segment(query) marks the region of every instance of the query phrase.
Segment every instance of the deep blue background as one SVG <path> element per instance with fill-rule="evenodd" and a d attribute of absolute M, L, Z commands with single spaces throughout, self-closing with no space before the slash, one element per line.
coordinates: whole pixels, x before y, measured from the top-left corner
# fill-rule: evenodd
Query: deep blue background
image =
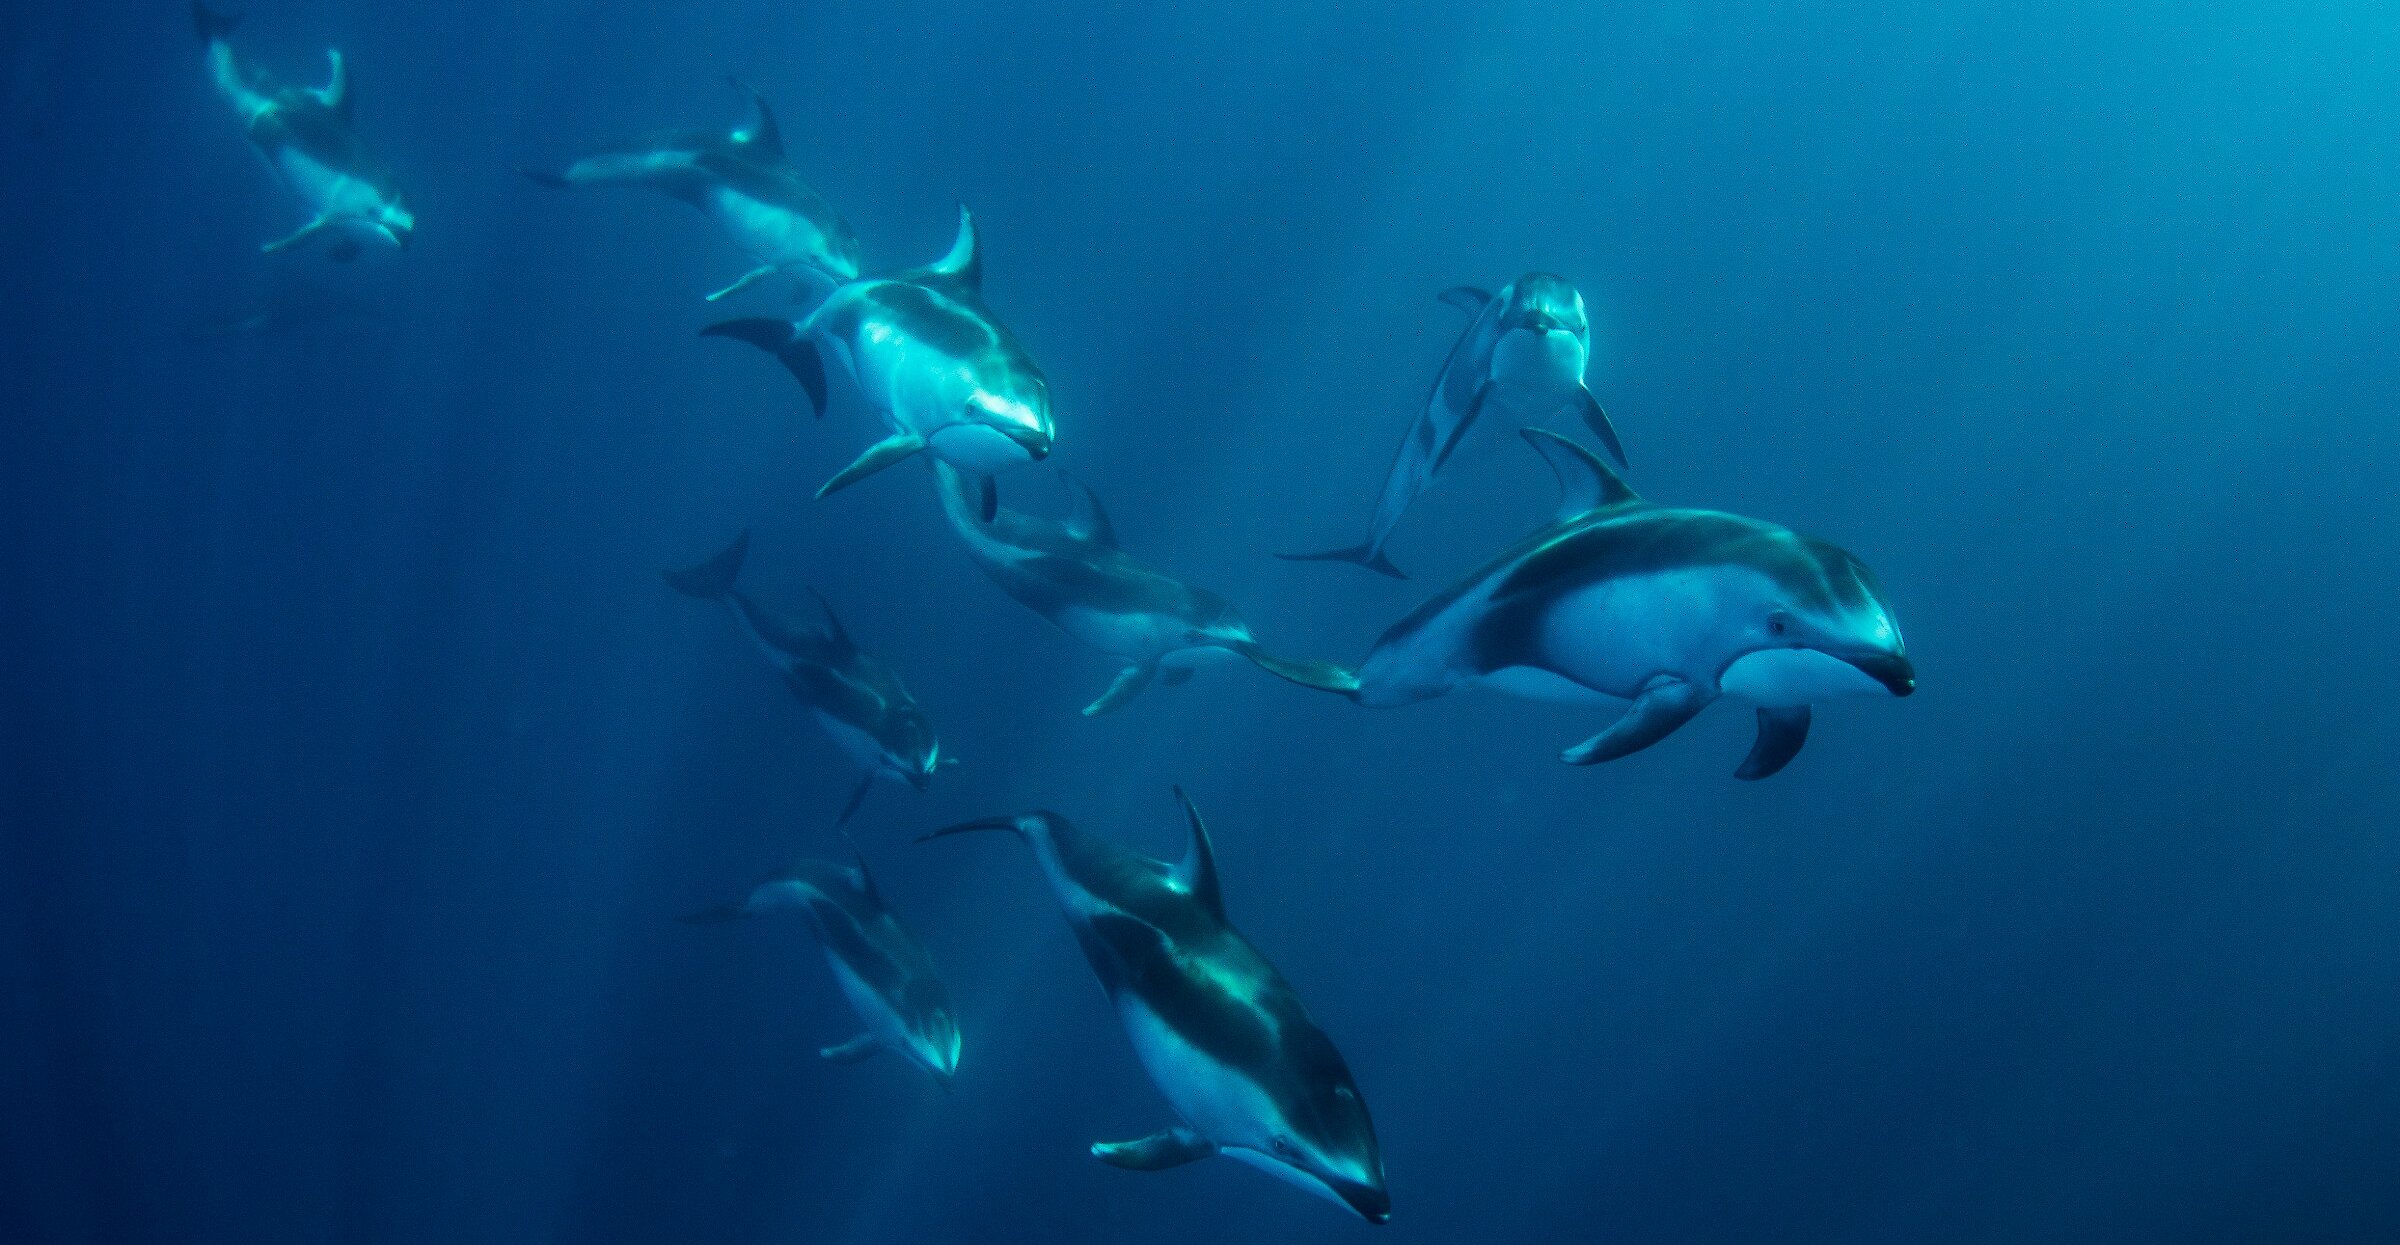
<path fill-rule="evenodd" d="M 313 84 L 327 43 L 350 53 L 362 127 L 402 171 L 422 225 L 414 251 L 347 267 L 254 251 L 299 220 L 209 94 L 182 6 L 22 5 L 6 15 L 0 364 L 0 1235 L 12 1240 L 387 1241 L 1314 1241 L 1375 1232 L 1229 1161 L 1129 1176 L 1080 1153 L 1167 1123 L 1023 849 L 998 838 L 909 847 L 926 825 L 1044 803 L 1163 855 L 1177 845 L 1169 783 L 1185 783 L 1215 826 L 1232 911 L 1346 1051 L 1381 1126 L 1401 1240 L 2218 1241 L 2400 1239 L 2400 840 L 2393 793 L 2400 284 L 2400 17 L 2260 4 L 1812 6 L 1220 3 L 1192 7 L 880 4 L 258 4 L 238 37 L 245 56 Z M 1111 668 L 996 594 L 952 547 L 913 468 L 816 504 L 806 494 L 872 435 L 855 398 L 817 427 L 771 363 L 694 333 L 743 261 L 686 208 L 634 194 L 546 195 L 505 172 L 627 131 L 734 121 L 731 70 L 779 102 L 794 155 L 886 266 L 937 255 L 962 197 L 985 223 L 990 294 L 1052 376 L 1065 463 L 1097 485 L 1133 549 L 1235 598 L 1279 648 L 1349 660 L 1395 615 L 1547 512 L 1548 474 L 1504 443 L 1449 477 L 1394 543 L 1411 585 L 1265 555 L 1351 538 L 1458 319 L 1433 292 L 1547 267 L 1580 284 L 1598 322 L 1593 376 L 1651 497 L 1772 517 L 1840 541 L 1876 567 L 1900 609 L 1925 688 L 1911 701 L 1829 706 L 1801 760 L 1771 783 L 1735 784 L 1748 715 L 1721 708 L 1653 751 L 1592 771 L 1554 762 L 1594 716 L 1478 694 L 1375 713 L 1229 668 L 1084 722 Z M 895 1060 L 835 1068 L 812 1054 L 853 1025 L 800 926 L 692 930 L 671 921 L 824 834 L 850 776 L 725 623 L 655 579 L 755 525 L 752 587 L 795 608 L 815 583 L 911 682 L 964 762 L 927 796 L 881 791 L 857 826 L 869 856 L 954 983 L 968 1036 L 955 1097 Z M 184 330 L 307 282 L 365 307 L 323 328 L 199 343 Z M 1006 484 L 1012 505 L 1056 505 L 1039 470 Z"/>

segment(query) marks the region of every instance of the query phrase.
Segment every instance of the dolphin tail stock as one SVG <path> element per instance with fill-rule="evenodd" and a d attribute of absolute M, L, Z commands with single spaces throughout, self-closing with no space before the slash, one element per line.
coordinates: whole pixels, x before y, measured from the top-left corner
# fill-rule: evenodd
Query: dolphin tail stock
<path fill-rule="evenodd" d="M 662 577 L 669 586 L 688 596 L 705 600 L 721 600 L 733 591 L 747 554 L 750 534 L 746 528 L 723 550 L 705 562 L 689 568 L 662 572 Z"/>
<path fill-rule="evenodd" d="M 198 0 L 193 0 L 192 13 L 197 35 L 204 44 L 220 42 L 238 26 L 243 18 L 239 15 L 224 14 L 212 10 Z"/>
<path fill-rule="evenodd" d="M 1351 563 L 1395 579 L 1407 580 L 1408 575 L 1391 562 L 1378 544 L 1369 543 L 1335 550 L 1311 553 L 1276 553 L 1277 558 L 1289 561 L 1339 561 Z"/>
<path fill-rule="evenodd" d="M 1233 651 L 1268 673 L 1301 686 L 1342 695 L 1356 701 L 1361 683 L 1355 673 L 1337 664 L 1319 660 L 1289 660 L 1275 656 L 1253 641 L 1229 646 Z"/>
<path fill-rule="evenodd" d="M 754 317 L 723 321 L 703 328 L 700 335 L 726 337 L 746 342 L 776 357 L 799 382 L 810 400 L 812 412 L 821 418 L 827 406 L 827 386 L 823 362 L 820 354 L 795 322 L 783 319 Z"/>

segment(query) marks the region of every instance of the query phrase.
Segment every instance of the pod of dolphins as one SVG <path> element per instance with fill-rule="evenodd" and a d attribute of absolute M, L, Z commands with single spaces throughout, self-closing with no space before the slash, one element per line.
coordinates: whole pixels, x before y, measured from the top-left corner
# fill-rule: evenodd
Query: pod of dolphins
<path fill-rule="evenodd" d="M 1551 520 L 1396 621 L 1354 667 L 1277 656 L 1263 647 L 1233 605 L 1125 553 L 1097 495 L 1063 471 L 1069 513 L 1056 520 L 1001 507 L 998 476 L 1050 456 L 1057 436 L 1046 377 L 984 300 L 978 227 L 963 206 L 950 251 L 926 267 L 872 273 L 850 224 L 790 164 L 769 102 L 737 80 L 753 119 L 731 132 L 674 132 L 612 144 L 556 170 L 520 169 L 543 187 L 645 187 L 694 205 L 754 264 L 709 302 L 779 277 L 793 277 L 804 316 L 731 318 L 702 331 L 755 345 L 793 374 L 815 416 L 826 411 L 828 356 L 852 379 L 888 432 L 815 492 L 821 498 L 921 453 L 929 462 L 935 500 L 969 558 L 1003 593 L 1121 666 L 1084 714 L 1117 710 L 1154 681 L 1176 686 L 1210 659 L 1241 659 L 1287 681 L 1372 706 L 1409 705 L 1472 683 L 1533 699 L 1624 706 L 1606 727 L 1561 754 L 1575 766 L 1611 761 L 1656 744 L 1722 696 L 1752 704 L 1758 733 L 1735 777 L 1761 780 L 1785 768 L 1806 742 L 1813 703 L 1846 696 L 1909 696 L 1916 679 L 1892 611 L 1867 566 L 1838 546 L 1754 518 L 1647 502 L 1601 457 L 1542 424 L 1566 413 L 1585 425 L 1620 468 L 1628 462 L 1616 429 L 1584 382 L 1591 333 L 1582 295 L 1561 277 L 1529 272 L 1492 293 L 1461 286 L 1440 296 L 1471 316 L 1395 455 L 1361 544 L 1293 559 L 1345 561 L 1405 579 L 1384 551 L 1392 532 L 1477 422 L 1497 411 L 1553 470 L 1561 498 Z M 1341 1055 L 1272 964 L 1229 923 L 1209 831 L 1179 787 L 1190 846 L 1176 864 L 1150 860 L 1047 809 L 973 821 L 924 834 L 1009 831 L 1030 847 L 1143 1067 L 1180 1122 L 1142 1139 L 1093 1145 L 1101 1162 L 1149 1172 L 1220 1153 L 1250 1163 L 1381 1224 L 1392 1208 L 1369 1110 Z M 743 899 L 687 918 L 703 924 L 795 910 L 805 917 L 862 1029 L 820 1053 L 846 1063 L 890 1049 L 950 1087 L 963 1045 L 948 990 L 923 945 L 889 908 L 854 844 L 850 864 L 803 856 L 759 882 Z M 930 720 L 892 669 L 855 641 L 821 596 L 816 627 L 766 609 L 736 587 L 750 544 L 746 531 L 711 560 L 664 576 L 684 596 L 721 604 L 859 773 L 837 827 L 887 778 L 924 790 L 947 764 Z M 228 40 L 237 20 L 193 5 L 212 83 L 308 218 L 268 253 L 322 240 L 331 259 L 353 259 L 366 246 L 408 247 L 416 224 L 390 174 L 358 136 L 340 52 L 322 89 L 283 88 L 238 60 Z"/>

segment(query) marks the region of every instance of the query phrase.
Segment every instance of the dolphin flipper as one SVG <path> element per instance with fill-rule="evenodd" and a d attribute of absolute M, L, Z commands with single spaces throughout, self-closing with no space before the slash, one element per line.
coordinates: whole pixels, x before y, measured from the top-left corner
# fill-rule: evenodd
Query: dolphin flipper
<path fill-rule="evenodd" d="M 1135 1141 L 1115 1143 L 1093 1143 L 1091 1154 L 1102 1162 L 1127 1170 L 1156 1171 L 1178 1166 L 1212 1156 L 1218 1152 L 1218 1146 L 1185 1127 L 1175 1127 Z"/>
<path fill-rule="evenodd" d="M 1579 388 L 1577 403 L 1581 419 L 1600 441 L 1621 469 L 1629 466 L 1622 444 L 1608 416 L 1588 388 Z"/>
<path fill-rule="evenodd" d="M 913 433 L 898 433 L 869 447 L 848 467 L 827 481 L 814 495 L 819 499 L 831 495 L 924 449 L 926 444 L 923 438 Z"/>
<path fill-rule="evenodd" d="M 308 222 L 286 237 L 262 245 L 261 252 L 267 254 L 277 254 L 297 246 L 327 228 L 331 222 L 329 217 L 320 216 Z"/>
<path fill-rule="evenodd" d="M 1811 722 L 1811 710 L 1806 704 L 1795 707 L 1762 707 L 1757 710 L 1758 731 L 1752 748 L 1734 777 L 1752 782 L 1778 773 L 1800 751 L 1806 740 Z"/>
<path fill-rule="evenodd" d="M 1334 663 L 1317 660 L 1288 660 L 1277 657 L 1253 642 L 1232 646 L 1232 650 L 1268 673 L 1302 686 L 1356 698 L 1360 685 L 1354 673 Z"/>
<path fill-rule="evenodd" d="M 662 577 L 669 586 L 686 595 L 705 600 L 720 600 L 733 591 L 747 554 L 750 536 L 746 528 L 723 550 L 704 563 L 689 568 L 662 572 Z"/>
<path fill-rule="evenodd" d="M 1693 684 L 1676 681 L 1656 685 L 1643 692 L 1618 721 L 1605 731 L 1561 753 L 1561 760 L 1571 765 L 1591 765 L 1613 760 L 1651 746 L 1685 724 L 1715 697 Z"/>
<path fill-rule="evenodd" d="M 844 826 L 860 809 L 872 788 L 878 775 L 876 770 L 870 768 L 857 784 L 837 818 L 835 824 L 837 828 Z"/>
<path fill-rule="evenodd" d="M 1153 662 L 1126 667 L 1101 696 L 1082 710 L 1083 715 L 1089 717 L 1105 714 L 1121 707 L 1146 687 L 1158 670 L 1157 664 Z"/>
<path fill-rule="evenodd" d="M 878 1054 L 883 1046 L 870 1034 L 861 1034 L 846 1042 L 833 1046 L 825 1047 L 820 1050 L 820 1057 L 828 1061 L 845 1064 L 856 1063 Z"/>
<path fill-rule="evenodd" d="M 705 296 L 705 300 L 712 302 L 720 301 L 778 273 L 779 269 L 772 265 L 764 265 L 749 271 L 728 285 Z M 820 400 L 817 405 L 821 413 L 823 404 Z M 821 377 L 821 363 L 818 371 Z"/>
<path fill-rule="evenodd" d="M 1490 292 L 1471 286 L 1456 286 L 1442 291 L 1438 297 L 1443 302 L 1453 306 L 1471 316 L 1480 316 L 1494 297 Z"/>
<path fill-rule="evenodd" d="M 1321 552 L 1296 554 L 1278 553 L 1273 555 L 1279 559 L 1295 561 L 1341 561 L 1348 562 L 1396 579 L 1408 579 L 1407 574 L 1391 562 L 1378 545 L 1364 544 L 1346 548 Z"/>
<path fill-rule="evenodd" d="M 823 359 L 793 321 L 771 318 L 744 318 L 716 323 L 701 329 L 701 335 L 728 337 L 746 342 L 776 357 L 799 382 L 809 398 L 813 413 L 821 417 L 828 405 Z"/>

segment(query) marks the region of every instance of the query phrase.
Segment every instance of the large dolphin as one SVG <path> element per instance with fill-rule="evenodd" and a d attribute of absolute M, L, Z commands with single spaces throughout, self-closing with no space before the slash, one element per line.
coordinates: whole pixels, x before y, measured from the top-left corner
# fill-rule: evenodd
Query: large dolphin
<path fill-rule="evenodd" d="M 1190 846 L 1181 863 L 1170 866 L 1084 832 L 1056 813 L 1041 811 L 956 825 L 925 834 L 926 839 L 975 830 L 1011 830 L 1030 844 L 1146 1072 L 1184 1122 L 1139 1141 L 1093 1144 L 1092 1155 L 1117 1167 L 1158 1171 L 1222 1152 L 1335 1201 L 1375 1224 L 1389 1221 L 1390 1201 L 1370 1114 L 1339 1052 L 1309 1016 L 1289 984 L 1227 920 L 1207 830 L 1180 788 L 1175 791 L 1189 825 Z"/>
<path fill-rule="evenodd" d="M 922 944 L 885 903 L 865 862 L 853 846 L 854 867 L 805 857 L 757 884 L 742 903 L 719 906 L 684 918 L 689 923 L 715 923 L 797 909 L 808 919 L 840 989 L 866 1028 L 859 1036 L 819 1051 L 823 1058 L 845 1063 L 863 1060 L 883 1050 L 898 1052 L 931 1074 L 946 1089 L 954 1077 L 961 1049 L 961 1038 L 948 990 Z"/>
<path fill-rule="evenodd" d="M 797 273 L 826 289 L 857 278 L 861 245 L 847 221 L 803 180 L 785 154 L 779 126 L 769 103 L 740 79 L 728 79 L 755 109 L 751 125 L 731 131 L 680 131 L 625 141 L 577 160 L 558 172 L 520 168 L 527 177 L 550 187 L 621 186 L 651 189 L 690 204 L 712 219 L 757 266 L 707 298 L 715 302 L 777 274 Z"/>
<path fill-rule="evenodd" d="M 832 352 L 875 406 L 891 433 L 817 490 L 821 498 L 922 450 L 978 476 L 1045 457 L 1055 436 L 1046 381 L 1030 357 L 980 299 L 981 261 L 973 218 L 962 205 L 957 236 L 949 252 L 930 267 L 842 284 L 802 322 L 757 317 L 711 325 L 702 332 L 749 342 L 777 356 L 802 384 L 817 415 L 825 412 L 826 384 L 820 350 Z"/>
<path fill-rule="evenodd" d="M 321 89 L 280 88 L 238 62 L 226 38 L 241 19 L 211 11 L 196 0 L 191 11 L 215 87 L 243 125 L 252 144 L 287 187 L 313 215 L 294 233 L 262 246 L 267 254 L 284 251 L 325 232 L 332 240 L 327 253 L 340 261 L 356 257 L 364 240 L 406 248 L 415 227 L 414 217 L 404 205 L 390 170 L 367 149 L 352 126 L 352 97 L 341 52 L 329 48 L 330 77 Z"/>
<path fill-rule="evenodd" d="M 1559 477 L 1563 497 L 1554 520 L 1391 626 L 1340 691 L 1369 706 L 1412 704 L 1475 681 L 1534 698 L 1583 703 L 1618 697 L 1632 703 L 1610 728 L 1561 754 L 1569 764 L 1586 765 L 1617 759 L 1662 740 L 1723 694 L 1757 704 L 1757 739 L 1736 777 L 1759 780 L 1781 770 L 1806 742 L 1812 702 L 1855 695 L 1908 696 L 1917 684 L 1899 629 L 1869 570 L 1851 554 L 1829 543 L 1762 521 L 1715 511 L 1661 507 L 1644 501 L 1591 452 L 1546 430 L 1522 432 Z"/>
<path fill-rule="evenodd" d="M 1521 424 L 1537 424 L 1571 408 L 1587 423 L 1621 465 L 1626 461 L 1616 431 L 1583 380 L 1591 344 L 1588 318 L 1580 291 L 1560 277 L 1538 272 L 1525 274 L 1495 295 L 1472 287 L 1454 287 L 1440 296 L 1472 317 L 1438 374 L 1423 410 L 1398 448 L 1379 497 L 1367 541 L 1356 546 L 1319 553 L 1277 555 L 1289 560 L 1345 560 L 1396 578 L 1407 578 L 1384 554 L 1384 545 L 1404 513 L 1446 464 L 1481 414 L 1499 407 Z"/>
<path fill-rule="evenodd" d="M 998 507 L 992 481 L 971 481 L 945 463 L 935 463 L 944 512 L 973 562 L 1004 592 L 1080 641 L 1126 663 L 1110 687 L 1082 711 L 1089 717 L 1120 707 L 1162 673 L 1169 687 L 1185 682 L 1198 664 L 1224 654 L 1240 656 L 1281 677 L 1320 687 L 1347 676 L 1338 666 L 1277 658 L 1261 648 L 1237 610 L 1221 597 L 1158 572 L 1122 551 L 1099 499 L 1077 479 L 1061 474 L 1071 496 L 1071 514 L 1059 521 Z"/>
<path fill-rule="evenodd" d="M 825 628 L 810 630 L 760 607 L 734 587 L 749 548 L 747 530 L 722 552 L 698 566 L 662 575 L 670 586 L 691 597 L 722 602 L 823 728 L 864 772 L 835 824 L 847 823 L 880 777 L 896 776 L 923 792 L 941 762 L 939 744 L 931 723 L 891 669 L 852 640 L 828 604 L 819 596 Z"/>

